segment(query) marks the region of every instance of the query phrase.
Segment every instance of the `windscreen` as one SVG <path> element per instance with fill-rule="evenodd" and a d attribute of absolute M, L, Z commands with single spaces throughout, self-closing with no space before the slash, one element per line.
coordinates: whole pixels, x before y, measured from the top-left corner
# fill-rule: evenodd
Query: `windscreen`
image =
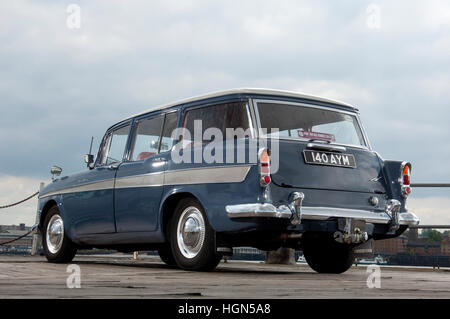
<path fill-rule="evenodd" d="M 290 104 L 271 102 L 259 102 L 257 103 L 261 126 L 265 130 L 266 129 L 269 136 L 289 137 L 307 141 L 312 140 L 323 140 L 332 143 L 361 146 L 366 146 L 359 124 L 355 115 L 343 112 L 320 108 Z"/>

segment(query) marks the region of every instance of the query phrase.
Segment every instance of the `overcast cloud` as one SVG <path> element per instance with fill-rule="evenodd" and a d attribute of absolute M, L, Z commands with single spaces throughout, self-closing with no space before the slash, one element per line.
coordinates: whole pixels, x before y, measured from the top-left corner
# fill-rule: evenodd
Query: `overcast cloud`
<path fill-rule="evenodd" d="M 412 161 L 414 182 L 450 182 L 450 132 L 448 123 L 450 119 L 450 1 L 198 1 L 0 1 L 0 149 L 3 161 L 0 170 L 0 205 L 23 198 L 37 189 L 39 181 L 48 181 L 50 165 L 59 164 L 67 174 L 83 169 L 82 155 L 88 151 L 90 136 L 95 136 L 97 146 L 106 128 L 123 118 L 166 102 L 207 92 L 236 87 L 262 87 L 297 91 L 342 100 L 358 107 L 373 147 L 385 158 Z M 430 223 L 450 223 L 449 189 L 423 190 L 415 189 L 409 207 L 420 211 L 420 217 Z M 13 211 L 0 210 L 0 224 L 19 222 L 18 213 L 30 225 L 34 220 L 35 203 Z M 81 29 L 70 29 L 66 27 L 67 7 L 72 2 L 81 7 Z M 380 7 L 380 28 L 372 28 L 369 19 L 371 3 Z"/>

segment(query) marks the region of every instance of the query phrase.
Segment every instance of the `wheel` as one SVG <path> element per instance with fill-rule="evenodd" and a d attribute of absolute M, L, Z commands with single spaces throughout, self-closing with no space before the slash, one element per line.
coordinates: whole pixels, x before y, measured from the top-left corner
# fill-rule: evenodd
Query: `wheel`
<path fill-rule="evenodd" d="M 176 262 L 173 256 L 170 245 L 169 247 L 165 247 L 158 249 L 158 253 L 162 261 L 166 264 L 172 266 L 176 265 Z"/>
<path fill-rule="evenodd" d="M 215 235 L 213 230 L 209 224 L 201 204 L 197 200 L 191 199 L 182 199 L 178 204 L 175 210 L 174 215 L 171 221 L 170 233 L 169 235 L 173 256 L 177 264 L 180 268 L 188 270 L 207 271 L 214 270 L 220 261 L 222 256 L 216 253 L 215 240 Z"/>
<path fill-rule="evenodd" d="M 303 245 L 303 250 L 304 256 L 309 266 L 318 273 L 331 273 L 338 274 L 347 271 L 352 265 L 354 261 L 354 255 L 351 245 L 343 244 L 337 242 L 331 238 L 327 238 L 311 239 L 306 241 Z"/>
<path fill-rule="evenodd" d="M 57 207 L 53 206 L 49 211 L 44 220 L 44 225 L 42 237 L 44 253 L 49 262 L 58 263 L 67 263 L 73 260 L 77 250 L 75 244 L 72 243 L 65 233 L 64 224 Z"/>

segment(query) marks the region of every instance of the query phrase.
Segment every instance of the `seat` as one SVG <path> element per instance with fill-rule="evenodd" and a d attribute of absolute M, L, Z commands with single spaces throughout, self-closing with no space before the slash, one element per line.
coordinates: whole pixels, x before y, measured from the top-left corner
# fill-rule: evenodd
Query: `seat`
<path fill-rule="evenodd" d="M 144 160 L 156 154 L 155 152 L 142 152 L 138 155 L 137 160 L 138 161 Z"/>

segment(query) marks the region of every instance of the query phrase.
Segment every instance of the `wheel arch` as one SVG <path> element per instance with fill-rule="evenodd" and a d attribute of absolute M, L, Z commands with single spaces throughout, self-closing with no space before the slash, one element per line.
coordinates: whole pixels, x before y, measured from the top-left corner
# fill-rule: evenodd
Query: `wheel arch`
<path fill-rule="evenodd" d="M 43 223 L 47 214 L 52 207 L 54 206 L 58 206 L 58 205 L 56 201 L 57 200 L 51 199 L 44 204 L 39 218 L 39 228 L 42 232 L 43 227 Z"/>
<path fill-rule="evenodd" d="M 174 213 L 175 208 L 179 201 L 185 198 L 191 198 L 197 200 L 202 206 L 205 210 L 205 206 L 202 203 L 199 198 L 192 193 L 187 191 L 180 192 L 175 192 L 168 194 L 162 203 L 160 210 L 160 217 L 161 215 L 160 224 L 160 228 L 163 235 L 167 242 L 167 231 L 169 222 Z"/>

